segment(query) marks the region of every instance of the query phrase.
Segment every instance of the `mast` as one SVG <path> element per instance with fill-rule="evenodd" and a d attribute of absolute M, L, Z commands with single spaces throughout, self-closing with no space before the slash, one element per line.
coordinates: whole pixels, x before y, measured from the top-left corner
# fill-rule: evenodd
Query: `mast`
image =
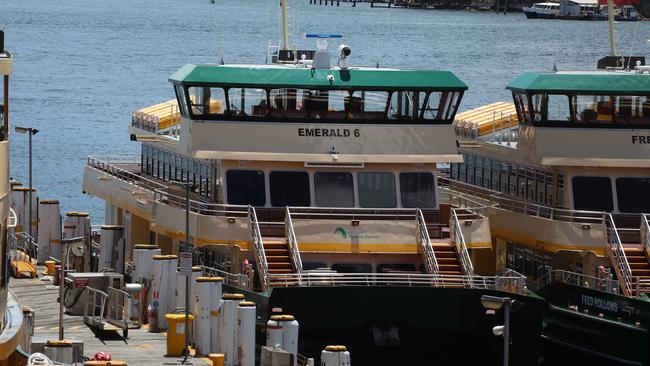
<path fill-rule="evenodd" d="M 615 39 L 614 16 L 614 11 L 613 0 L 607 0 L 608 12 L 608 20 L 609 36 L 611 56 L 616 56 L 616 44 Z"/>
<path fill-rule="evenodd" d="M 280 3 L 282 15 L 283 39 L 282 51 L 283 50 L 289 50 L 288 31 L 287 7 L 287 4 L 286 4 L 288 0 L 280 0 Z"/>

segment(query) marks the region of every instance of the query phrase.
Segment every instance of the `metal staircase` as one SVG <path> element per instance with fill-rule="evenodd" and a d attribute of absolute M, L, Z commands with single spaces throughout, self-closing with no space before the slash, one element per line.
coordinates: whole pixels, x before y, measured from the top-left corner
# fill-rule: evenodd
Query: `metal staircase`
<path fill-rule="evenodd" d="M 618 278 L 620 282 L 624 295 L 629 296 L 634 296 L 635 292 L 633 289 L 633 276 L 627 254 L 633 254 L 630 250 L 631 248 L 626 249 L 623 245 L 619 231 L 613 218 L 610 213 L 605 213 L 603 219 L 605 223 L 607 234 L 607 242 L 608 240 L 607 250 Z"/>

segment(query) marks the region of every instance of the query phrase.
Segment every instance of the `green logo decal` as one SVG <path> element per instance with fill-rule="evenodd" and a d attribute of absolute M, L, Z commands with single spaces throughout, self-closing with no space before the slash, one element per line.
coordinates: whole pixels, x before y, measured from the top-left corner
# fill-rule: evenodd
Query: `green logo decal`
<path fill-rule="evenodd" d="M 348 233 L 345 229 L 341 227 L 337 227 L 334 232 L 334 234 L 340 234 L 342 238 L 348 238 Z"/>

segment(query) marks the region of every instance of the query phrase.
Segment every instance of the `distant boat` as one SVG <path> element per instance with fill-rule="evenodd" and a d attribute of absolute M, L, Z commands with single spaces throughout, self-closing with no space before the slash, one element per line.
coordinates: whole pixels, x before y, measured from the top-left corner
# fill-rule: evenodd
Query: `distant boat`
<path fill-rule="evenodd" d="M 539 18 L 546 19 L 550 19 L 554 18 L 559 12 L 560 3 L 552 2 L 543 2 L 539 3 L 535 3 L 529 7 L 523 7 L 523 11 L 528 19 L 533 19 Z"/>

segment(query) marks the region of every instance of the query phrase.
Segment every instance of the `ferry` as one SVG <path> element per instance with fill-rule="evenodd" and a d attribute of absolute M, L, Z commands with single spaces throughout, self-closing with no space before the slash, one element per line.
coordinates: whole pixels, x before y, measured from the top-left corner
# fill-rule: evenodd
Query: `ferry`
<path fill-rule="evenodd" d="M 608 5 L 601 5 L 598 1 L 590 0 L 561 0 L 557 2 L 547 2 L 535 3 L 531 6 L 522 9 L 528 19 L 549 19 L 572 20 L 608 20 Z M 635 21 L 646 20 L 639 13 L 633 5 L 627 4 L 622 4 L 618 6 L 612 6 L 614 17 L 616 21 Z"/>
<path fill-rule="evenodd" d="M 9 161 L 9 138 L 10 134 L 9 113 L 9 83 L 12 70 L 12 54 L 4 48 L 4 32 L 0 30 L 0 73 L 3 87 L 0 93 L 0 252 L 3 258 L 0 262 L 0 312 L 0 365 L 17 365 L 26 362 L 27 358 L 19 346 L 23 340 L 23 310 L 18 300 L 8 288 L 9 274 L 9 255 L 8 234 L 16 225 L 16 215 L 10 207 L 11 190 L 10 186 Z"/>
<path fill-rule="evenodd" d="M 522 10 L 528 19 L 538 19 L 536 18 L 544 19 L 548 18 L 550 19 L 554 18 L 559 13 L 560 5 L 558 2 L 543 2 L 539 3 L 535 3 L 531 6 L 527 7 L 523 7 Z"/>
<path fill-rule="evenodd" d="M 451 164 L 450 171 L 451 180 L 474 186 L 474 196 L 482 198 L 488 210 L 497 268 L 511 268 L 527 276 L 530 286 L 548 302 L 542 334 L 546 346 L 576 352 L 610 364 L 647 365 L 650 359 L 650 315 L 650 303 L 647 295 L 650 290 L 650 235 L 648 190 L 650 186 L 650 140 L 646 131 L 650 128 L 650 69 L 641 58 L 613 56 L 602 60 L 597 71 L 528 72 L 521 75 L 506 86 L 512 93 L 513 103 L 508 110 L 489 116 L 494 106 L 482 109 L 487 116 L 480 126 L 468 122 L 481 111 L 465 112 L 465 121 L 456 120 L 464 162 Z M 564 353 L 544 352 L 552 357 Z"/>
<path fill-rule="evenodd" d="M 185 214 L 189 215 L 188 231 L 196 265 L 201 265 L 205 274 L 225 277 L 224 287 L 258 303 L 259 322 L 266 322 L 274 311 L 293 315 L 300 323 L 299 353 L 314 358 L 328 344 L 346 344 L 357 364 L 474 364 L 487 358 L 501 359 L 503 339 L 493 336 L 493 328 L 504 322 L 505 308 L 512 309 L 510 361 L 518 365 L 537 365 L 544 301 L 526 288 L 523 275 L 508 270 L 495 276 L 487 207 L 466 197 L 463 191 L 471 185 L 451 182 L 437 164 L 461 163 L 452 122 L 467 86 L 451 72 L 443 71 L 351 66 L 351 47 L 341 44 L 333 59 L 326 43 L 341 36 L 316 34 L 307 37 L 318 41 L 316 51 L 301 51 L 288 46 L 286 34 L 281 48 L 272 53 L 270 64 L 213 64 L 184 66 L 169 77 L 175 99 L 135 112 L 128 130 L 131 140 L 141 144 L 139 157 L 88 157 L 82 191 L 106 202 L 106 224 L 124 225 L 128 261 L 135 244 L 155 244 L 166 254 L 177 254 L 185 246 Z M 507 301 L 508 306 L 487 315 L 481 299 L 484 294 Z M 189 188 L 189 196 L 173 187 L 180 183 Z"/>

